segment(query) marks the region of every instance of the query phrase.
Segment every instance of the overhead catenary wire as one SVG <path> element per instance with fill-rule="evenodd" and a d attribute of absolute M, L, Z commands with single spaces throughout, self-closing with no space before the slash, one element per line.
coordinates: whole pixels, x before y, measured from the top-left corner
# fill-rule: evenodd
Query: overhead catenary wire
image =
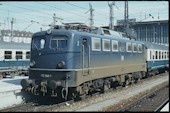
<path fill-rule="evenodd" d="M 165 6 L 166 9 L 167 7 L 163 2 L 162 0 L 159 1 Z"/>
<path fill-rule="evenodd" d="M 87 22 L 87 20 L 88 16 L 86 16 L 70 11 L 63 10 L 61 5 L 60 3 L 61 8 L 58 7 L 57 8 L 55 3 L 51 5 L 50 6 L 49 2 L 45 2 L 45 3 L 40 1 L 40 2 L 39 1 L 35 3 L 39 3 L 45 4 L 43 5 L 46 7 L 39 7 L 41 8 L 40 9 L 39 8 L 38 5 L 34 6 L 35 5 L 30 6 L 26 4 L 25 6 L 25 4 L 20 6 L 21 5 L 16 5 L 18 6 L 11 4 L 7 4 L 9 5 L 9 9 L 5 11 L 7 11 L 10 12 L 10 17 L 12 17 L 12 14 L 11 13 L 17 13 L 15 14 L 25 15 L 23 16 L 24 20 L 27 16 L 30 17 L 34 17 L 43 19 L 45 18 L 47 20 L 48 19 L 52 20 L 52 17 L 54 10 L 48 11 L 50 12 L 46 12 L 40 11 L 40 10 L 41 9 L 48 9 L 48 7 L 52 8 L 53 9 L 55 8 L 56 9 L 67 13 L 76 15 L 82 18 L 82 19 L 86 19 Z M 106 20 L 107 16 L 110 16 L 108 15 L 102 14 L 102 12 L 98 12 L 97 10 L 94 11 L 95 17 L 99 14 L 100 15 L 100 19 L 102 20 L 99 20 L 99 18 L 94 18 L 95 21 L 98 21 L 94 23 L 98 23 L 101 24 L 98 22 L 107 23 Z M 17 11 L 12 9 L 11 7 L 10 9 L 10 5 L 24 10 L 29 10 L 26 12 L 30 11 L 38 13 L 36 16 L 35 13 L 31 14 L 27 13 L 17 10 Z M 69 5 L 71 5 L 78 8 L 84 10 L 86 10 L 89 9 L 78 5 L 73 2 L 74 3 L 68 2 L 63 2 L 66 3 Z M 121 8 L 120 6 L 118 7 L 116 6 L 117 11 L 121 12 L 122 13 L 123 13 L 120 8 Z M 17 21 L 17 23 L 28 23 L 25 21 Z M 64 20 L 68 20 L 72 19 L 68 17 L 69 18 L 64 17 Z M 167 6 L 163 3 L 165 2 L 160 1 L 162 4 L 163 5 L 166 7 Z M 134 17 L 137 18 L 136 15 L 134 14 L 129 15 L 132 17 L 134 15 L 135 15 Z M 4 9 L 1 9 L 3 7 L 0 7 L 0 9 L 1 11 L 3 10 L 4 12 Z M 39 10 L 33 9 L 35 8 L 38 8 Z M 79 19 L 79 20 L 84 21 L 86 21 L 84 20 Z M 101 19 L 103 16 L 104 18 L 105 19 Z M 6 4 L 4 3 L 2 6 L 3 6 Z M 44 14 L 42 15 L 40 17 L 40 14 Z M 163 14 L 159 12 L 161 15 Z M 72 21 L 73 21 L 75 20 L 70 20 Z M 64 1 L 59 1 L 62 2 Z M 117 18 L 119 17 L 114 17 Z M 164 11 L 163 13 L 165 13 Z M 31 20 L 30 18 L 29 20 Z M 34 20 L 33 18 L 32 20 Z M 42 20 L 44 21 L 46 20 Z"/>
<path fill-rule="evenodd" d="M 73 6 L 86 10 L 90 10 L 87 8 L 81 7 L 69 2 L 64 2 L 66 3 Z M 109 16 L 101 13 L 98 13 L 95 9 L 94 12 L 100 15 L 101 17 L 101 15 L 105 17 L 107 16 Z M 85 12 L 85 14 L 86 14 L 86 13 Z"/>
<path fill-rule="evenodd" d="M 81 17 L 81 18 L 84 17 L 84 18 L 87 18 L 87 16 L 83 16 L 76 13 L 74 13 L 70 11 L 65 11 L 65 10 L 62 10 L 63 12 L 66 12 L 66 13 L 71 13 L 77 16 Z M 49 7 L 52 7 L 59 10 L 61 10 L 61 9 L 58 8 L 52 5 L 46 4 L 40 2 L 37 2 L 41 4 Z M 96 21 L 102 22 L 102 21 L 96 20 L 96 19 L 94 19 Z M 63 17 L 62 17 L 63 18 Z M 104 21 L 103 22 L 104 22 Z"/>

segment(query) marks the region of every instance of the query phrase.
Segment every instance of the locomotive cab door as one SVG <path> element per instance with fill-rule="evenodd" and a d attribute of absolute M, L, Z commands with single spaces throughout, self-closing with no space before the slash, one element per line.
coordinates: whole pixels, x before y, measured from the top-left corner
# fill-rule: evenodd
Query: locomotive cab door
<path fill-rule="evenodd" d="M 90 60 L 90 47 L 89 40 L 87 38 L 83 38 L 82 41 L 82 71 L 83 75 L 89 75 Z"/>

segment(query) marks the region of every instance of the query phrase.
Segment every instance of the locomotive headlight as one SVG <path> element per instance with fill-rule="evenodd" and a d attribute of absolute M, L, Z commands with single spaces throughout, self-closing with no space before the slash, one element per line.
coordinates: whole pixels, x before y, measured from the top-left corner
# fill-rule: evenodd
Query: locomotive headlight
<path fill-rule="evenodd" d="M 35 65 L 35 61 L 33 60 L 34 61 L 30 61 L 30 65 L 31 67 Z"/>
<path fill-rule="evenodd" d="M 61 69 L 65 66 L 65 62 L 63 61 L 62 61 L 58 63 L 57 66 L 57 67 Z"/>

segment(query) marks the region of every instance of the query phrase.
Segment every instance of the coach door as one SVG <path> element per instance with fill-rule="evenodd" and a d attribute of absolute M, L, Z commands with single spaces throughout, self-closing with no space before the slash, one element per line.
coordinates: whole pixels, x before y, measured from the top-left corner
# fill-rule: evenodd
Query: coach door
<path fill-rule="evenodd" d="M 83 75 L 89 75 L 90 59 L 90 44 L 87 42 L 89 42 L 87 38 L 83 38 L 82 41 L 82 67 Z"/>

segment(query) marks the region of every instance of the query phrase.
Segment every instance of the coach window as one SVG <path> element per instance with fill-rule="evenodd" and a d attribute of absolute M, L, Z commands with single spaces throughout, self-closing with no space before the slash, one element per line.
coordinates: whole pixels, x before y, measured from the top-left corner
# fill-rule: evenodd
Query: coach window
<path fill-rule="evenodd" d="M 5 52 L 4 56 L 5 54 L 4 58 L 7 59 L 12 59 L 12 51 L 5 51 Z"/>
<path fill-rule="evenodd" d="M 101 39 L 99 38 L 92 38 L 92 50 L 95 51 L 101 51 Z"/>
<path fill-rule="evenodd" d="M 155 59 L 158 59 L 158 51 L 155 51 Z"/>
<path fill-rule="evenodd" d="M 167 52 L 167 57 L 169 60 L 169 52 Z"/>
<path fill-rule="evenodd" d="M 126 51 L 128 52 L 132 52 L 132 44 L 129 42 L 127 42 L 126 45 Z"/>
<path fill-rule="evenodd" d="M 164 53 L 165 57 L 164 57 L 166 60 L 166 52 Z"/>
<path fill-rule="evenodd" d="M 118 41 L 112 40 L 112 51 L 118 51 Z"/>
<path fill-rule="evenodd" d="M 108 39 L 103 39 L 103 51 L 110 51 L 110 40 Z"/>
<path fill-rule="evenodd" d="M 161 59 L 161 51 L 159 51 L 159 59 Z"/>
<path fill-rule="evenodd" d="M 142 53 L 142 44 L 138 44 L 138 53 Z"/>
<path fill-rule="evenodd" d="M 137 44 L 135 43 L 133 43 L 133 52 L 135 52 L 136 54 L 137 50 Z"/>
<path fill-rule="evenodd" d="M 162 59 L 164 59 L 164 52 L 162 52 Z"/>
<path fill-rule="evenodd" d="M 152 51 L 150 49 L 150 61 L 152 58 Z"/>
<path fill-rule="evenodd" d="M 26 52 L 26 59 L 30 59 L 30 52 Z"/>
<path fill-rule="evenodd" d="M 16 59 L 22 59 L 22 51 L 16 51 Z"/>

